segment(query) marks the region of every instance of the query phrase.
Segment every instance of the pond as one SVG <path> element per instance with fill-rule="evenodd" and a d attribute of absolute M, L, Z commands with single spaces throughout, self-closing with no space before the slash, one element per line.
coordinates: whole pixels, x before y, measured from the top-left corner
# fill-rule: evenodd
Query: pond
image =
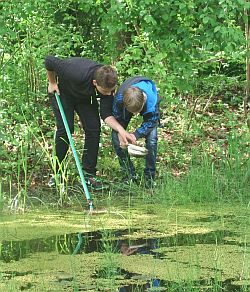
<path fill-rule="evenodd" d="M 112 205 L 103 203 L 92 216 L 85 211 L 79 211 L 75 208 L 66 208 L 62 210 L 31 210 L 23 214 L 2 214 L 0 222 L 0 291 L 157 291 L 250 291 L 249 207 L 238 204 L 203 204 L 174 205 L 144 200 L 138 201 L 130 199 L 126 206 L 126 200 L 121 200 Z"/>

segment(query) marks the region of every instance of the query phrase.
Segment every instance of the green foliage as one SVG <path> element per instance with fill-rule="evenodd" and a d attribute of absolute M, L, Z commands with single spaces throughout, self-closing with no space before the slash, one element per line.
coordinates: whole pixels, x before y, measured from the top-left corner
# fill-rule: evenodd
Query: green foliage
<path fill-rule="evenodd" d="M 140 0 L 132 1 L 117 0 L 107 1 L 56 1 L 52 3 L 45 1 L 14 1 L 1 3 L 1 44 L 4 54 L 8 54 L 11 61 L 14 54 L 20 67 L 24 67 L 31 62 L 40 73 L 44 56 L 50 53 L 62 56 L 78 55 L 116 64 L 122 77 L 140 73 L 156 79 L 162 92 L 172 93 L 173 89 L 184 90 L 189 90 L 195 87 L 195 79 L 200 78 L 200 74 L 212 63 L 207 60 L 218 59 L 218 54 L 223 55 L 224 64 L 230 66 L 230 62 L 236 59 L 242 63 L 244 62 L 245 47 L 244 32 L 244 7 L 248 4 L 241 0 L 233 1 L 224 1 L 210 0 L 205 3 L 201 0 L 197 1 L 144 1 Z M 217 61 L 213 65 L 219 65 Z"/>
<path fill-rule="evenodd" d="M 242 51 L 244 51 L 244 27 L 243 23 L 244 9 L 243 1 L 220 1 L 211 0 L 204 3 L 204 1 L 157 1 L 136 1 L 110 1 L 110 7 L 101 22 L 105 24 L 104 29 L 110 37 L 109 48 L 111 42 L 111 50 L 117 55 L 119 68 L 125 69 L 126 76 L 137 73 L 147 74 L 151 77 L 157 76 L 157 80 L 163 80 L 170 85 L 167 87 L 162 84 L 163 93 L 168 90 L 171 86 L 180 90 L 190 90 L 192 87 L 192 80 L 199 77 L 197 69 L 197 62 L 199 62 L 199 70 L 206 65 L 208 53 L 211 58 L 216 58 L 217 53 L 223 53 L 227 62 L 232 58 L 232 54 L 240 56 L 243 61 Z"/>
<path fill-rule="evenodd" d="M 244 32 L 247 19 L 243 9 L 250 9 L 249 2 L 241 0 L 176 1 L 130 0 L 82 0 L 76 1 L 56 0 L 52 2 L 47 0 L 33 1 L 29 0 L 23 1 L 0 1 L 0 139 L 3 145 L 1 149 L 1 171 L 5 180 L 10 176 L 24 191 L 24 199 L 26 195 L 26 185 L 30 186 L 33 172 L 48 175 L 51 169 L 51 163 L 49 157 L 52 153 L 52 146 L 54 121 L 46 95 L 46 73 L 44 67 L 44 57 L 50 53 L 62 57 L 81 56 L 105 63 L 111 63 L 117 67 L 121 82 L 126 78 L 136 74 L 148 76 L 155 81 L 162 97 L 163 127 L 163 138 L 167 131 L 176 131 L 173 140 L 174 145 L 167 145 L 164 139 L 159 141 L 159 149 L 163 165 L 166 161 L 171 169 L 183 169 L 184 174 L 189 168 L 191 177 L 196 175 L 197 170 L 187 167 L 191 161 L 189 150 L 191 141 L 210 139 L 209 133 L 212 125 L 212 132 L 222 132 L 220 122 L 228 124 L 231 130 L 244 121 L 236 116 L 242 114 L 241 107 L 244 91 L 246 46 Z M 225 169 L 236 169 L 231 162 L 227 164 L 227 157 L 223 157 Z M 206 164 L 197 172 L 206 175 L 206 167 L 210 168 L 211 164 Z M 214 177 L 210 171 L 207 175 L 212 184 Z M 107 160 L 108 156 L 101 150 L 99 155 Z M 201 153 L 215 154 L 209 152 L 208 148 L 204 148 Z M 242 155 L 250 156 L 242 147 Z M 108 144 L 109 134 L 102 143 Z M 245 141 L 239 139 L 237 143 L 245 145 Z M 189 186 L 193 186 L 192 178 L 189 178 Z M 106 171 L 102 164 L 101 170 L 104 175 Z M 235 132 L 242 132 L 239 126 Z M 191 119 L 192 108 L 195 113 Z M 241 174 L 243 169 L 236 168 Z M 193 106 L 197 98 L 197 107 Z M 234 145 L 234 139 L 228 139 Z M 164 157 L 166 150 L 169 155 Z"/>

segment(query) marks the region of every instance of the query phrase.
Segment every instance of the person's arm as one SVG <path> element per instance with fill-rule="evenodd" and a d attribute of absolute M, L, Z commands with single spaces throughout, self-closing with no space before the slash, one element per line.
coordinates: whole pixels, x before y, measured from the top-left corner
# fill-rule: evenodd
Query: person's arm
<path fill-rule="evenodd" d="M 108 96 L 101 98 L 100 105 L 100 114 L 103 121 L 111 128 L 118 133 L 118 137 L 121 145 L 122 147 L 126 147 L 129 143 L 135 144 L 135 140 L 133 136 L 125 130 L 121 124 L 119 123 L 114 115 L 114 113 L 118 113 L 119 115 L 119 112 L 118 107 L 116 110 L 117 104 L 115 100 L 113 94 L 112 96 Z M 113 110 L 116 109 L 115 111 Z"/>
<path fill-rule="evenodd" d="M 154 111 L 156 112 L 151 112 L 144 115 L 143 116 L 143 122 L 139 128 L 137 128 L 133 134 L 137 141 L 140 138 L 147 136 L 151 131 L 153 128 L 159 124 L 159 120 L 160 118 L 158 110 Z"/>
<path fill-rule="evenodd" d="M 108 126 L 114 130 L 119 133 L 120 132 L 124 131 L 126 132 L 125 130 L 120 124 L 114 117 L 115 116 L 108 116 L 104 121 Z"/>
<path fill-rule="evenodd" d="M 115 116 L 108 116 L 104 121 L 105 123 L 115 131 L 118 133 L 118 137 L 121 145 L 123 147 L 125 147 L 130 143 L 134 144 L 136 141 L 136 140 L 133 134 L 128 133 L 120 124 L 114 117 Z"/>
<path fill-rule="evenodd" d="M 48 82 L 49 80 L 48 88 L 48 92 L 51 93 L 57 92 L 59 95 L 59 91 L 56 79 L 56 74 L 55 72 L 58 67 L 60 60 L 56 57 L 50 55 L 45 58 L 45 67 L 47 72 Z"/>
<path fill-rule="evenodd" d="M 130 136 L 132 135 L 126 131 L 113 115 L 112 108 L 114 100 L 114 96 L 105 96 L 107 97 L 102 97 L 100 103 L 100 114 L 103 121 L 111 128 L 118 133 L 118 137 L 121 145 L 125 147 L 130 143 L 134 144 L 135 142 L 134 137 Z"/>
<path fill-rule="evenodd" d="M 59 95 L 59 91 L 55 76 L 55 72 L 53 71 L 48 71 L 47 69 L 47 75 L 49 83 L 48 88 L 48 92 L 51 93 L 57 92 Z"/>

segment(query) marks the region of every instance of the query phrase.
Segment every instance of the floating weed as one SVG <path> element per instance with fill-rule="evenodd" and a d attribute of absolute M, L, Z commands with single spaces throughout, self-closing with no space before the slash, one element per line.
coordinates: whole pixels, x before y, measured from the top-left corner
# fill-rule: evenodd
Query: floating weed
<path fill-rule="evenodd" d="M 247 222 L 249 209 L 238 203 L 225 205 L 222 200 L 215 204 L 206 202 L 202 204 L 180 205 L 158 201 L 137 195 L 133 195 L 116 198 L 113 193 L 108 201 L 106 197 L 101 195 L 102 201 L 108 205 L 106 212 L 88 216 L 81 212 L 63 210 L 51 213 L 43 210 L 35 213 L 17 214 L 10 216 L 1 216 L 0 229 L 0 261 L 3 262 L 5 276 L 0 280 L 0 284 L 4 292 L 7 286 L 14 282 L 17 290 L 31 283 L 33 288 L 39 291 L 64 290 L 75 291 L 88 290 L 99 291 L 107 290 L 116 291 L 123 287 L 140 291 L 147 289 L 155 290 L 163 288 L 173 291 L 197 291 L 208 288 L 212 291 L 222 291 L 239 280 L 238 287 L 250 286 L 245 282 L 249 280 L 248 226 Z M 77 253 L 73 255 L 78 242 L 78 234 L 81 233 L 83 241 Z M 30 271 L 34 271 L 32 275 L 24 274 Z M 158 279 L 160 287 L 155 286 Z"/>

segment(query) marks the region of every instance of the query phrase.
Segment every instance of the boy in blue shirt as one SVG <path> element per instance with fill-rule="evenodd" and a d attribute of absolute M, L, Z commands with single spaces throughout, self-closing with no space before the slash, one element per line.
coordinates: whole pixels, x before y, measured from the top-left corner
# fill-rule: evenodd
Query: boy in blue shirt
<path fill-rule="evenodd" d="M 143 120 L 142 124 L 132 133 L 130 133 L 131 140 L 134 144 L 139 138 L 145 138 L 146 146 L 148 153 L 146 156 L 144 175 L 145 186 L 149 188 L 153 186 L 155 177 L 156 168 L 157 146 L 157 130 L 160 118 L 159 107 L 160 98 L 157 92 L 155 83 L 149 78 L 141 76 L 135 76 L 124 81 L 114 96 L 113 107 L 113 116 L 122 127 L 126 130 L 131 119 L 134 114 L 139 114 L 142 116 Z M 127 150 L 118 132 L 113 129 L 112 132 L 112 140 L 115 151 L 118 156 L 119 162 L 122 169 L 126 174 L 124 181 L 128 183 L 132 181 L 136 182 L 136 172 Z"/>

